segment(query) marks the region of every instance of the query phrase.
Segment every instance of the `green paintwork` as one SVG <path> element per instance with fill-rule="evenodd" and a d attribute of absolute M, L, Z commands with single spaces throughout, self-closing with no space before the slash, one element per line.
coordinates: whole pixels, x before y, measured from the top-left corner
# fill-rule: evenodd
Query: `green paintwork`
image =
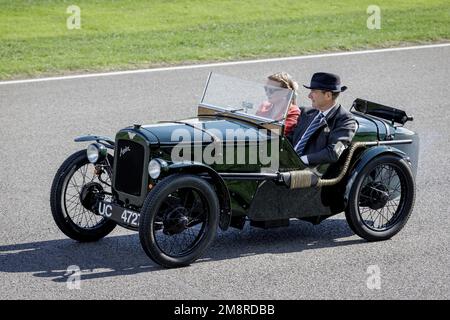
<path fill-rule="evenodd" d="M 133 127 L 126 128 L 118 133 L 116 138 L 127 138 L 129 132 L 133 132 L 146 140 L 150 151 L 150 158 L 160 158 L 171 164 L 172 160 L 171 154 L 177 144 L 183 140 L 186 147 L 195 142 L 199 145 L 197 158 L 194 149 L 189 160 L 193 161 L 202 162 L 202 158 L 198 157 L 217 137 L 224 144 L 230 143 L 231 149 L 224 148 L 217 156 L 218 161 L 208 166 L 219 173 L 260 173 L 262 168 L 268 169 L 268 164 L 262 164 L 259 160 L 251 163 L 251 155 L 254 155 L 254 148 L 263 142 L 267 142 L 268 148 L 274 143 L 279 143 L 279 171 L 285 171 L 300 170 L 305 168 L 288 140 L 282 136 L 275 134 L 269 135 L 258 130 L 263 128 L 244 119 L 227 118 L 226 116 L 201 116 L 174 122 L 166 122 L 143 126 L 139 128 Z M 278 219 L 292 217 L 307 218 L 316 216 L 325 217 L 337 213 L 342 206 L 327 203 L 328 192 L 341 192 L 341 190 L 330 188 L 313 188 L 290 190 L 283 185 L 262 180 L 224 180 L 229 192 L 232 212 L 234 216 L 248 215 L 255 220 Z M 413 133 L 403 128 L 397 129 L 385 121 L 355 114 L 358 125 L 358 129 L 353 141 L 369 141 L 384 140 L 389 133 L 394 137 L 397 130 L 401 139 Z M 245 139 L 231 142 L 226 130 L 245 130 L 247 134 Z M 227 163 L 224 159 L 234 151 L 234 160 L 239 152 L 245 153 L 245 162 L 241 164 Z M 182 131 L 189 134 L 193 138 L 188 141 L 184 140 L 177 134 Z M 263 214 L 265 206 L 279 212 L 271 217 L 269 213 Z M 326 174 L 330 166 L 324 165 L 317 168 L 320 173 Z M 208 133 L 201 130 L 213 131 L 215 138 Z M 290 203 L 289 207 L 278 204 Z M 266 201 L 270 201 L 270 206 L 266 206 Z M 411 152 L 415 152 L 413 145 Z M 148 171 L 145 167 L 144 175 Z M 158 183 L 150 179 L 149 182 Z"/>

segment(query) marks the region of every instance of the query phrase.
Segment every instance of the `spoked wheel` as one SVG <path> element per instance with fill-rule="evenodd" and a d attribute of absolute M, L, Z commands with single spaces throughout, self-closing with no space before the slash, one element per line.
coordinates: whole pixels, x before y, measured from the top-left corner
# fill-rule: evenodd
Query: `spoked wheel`
<path fill-rule="evenodd" d="M 203 179 L 192 175 L 173 175 L 165 179 L 156 185 L 148 195 L 141 211 L 139 227 L 140 240 L 144 250 L 150 258 L 160 265 L 167 267 L 179 267 L 188 265 L 197 259 L 208 247 L 214 239 L 217 229 L 219 213 L 219 202 L 213 187 Z"/>
<path fill-rule="evenodd" d="M 384 155 L 372 161 L 360 172 L 355 180 L 351 189 L 346 210 L 346 218 L 352 229 L 360 236 L 370 241 L 384 240 L 390 238 L 400 231 L 408 220 L 413 208 L 415 192 L 414 180 L 409 166 L 405 160 L 393 155 Z"/>
<path fill-rule="evenodd" d="M 50 198 L 52 214 L 55 221 L 60 230 L 69 237 L 75 240 L 83 242 L 94 241 L 104 237 L 112 231 L 116 225 L 114 221 L 106 219 L 102 216 L 95 214 L 92 210 L 95 203 L 95 197 L 98 196 L 107 199 L 111 197 L 111 182 L 113 157 L 109 155 L 107 160 L 97 165 L 92 164 L 87 160 L 86 150 L 80 150 L 68 158 L 61 166 L 56 174 L 52 185 Z"/>

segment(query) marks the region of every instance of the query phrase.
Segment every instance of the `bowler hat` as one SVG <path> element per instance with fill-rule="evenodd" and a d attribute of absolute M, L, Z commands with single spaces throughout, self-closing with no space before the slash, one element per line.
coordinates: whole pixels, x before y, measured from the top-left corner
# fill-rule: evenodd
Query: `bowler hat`
<path fill-rule="evenodd" d="M 348 88 L 345 86 L 341 86 L 341 82 L 339 76 L 335 74 L 322 72 L 318 72 L 313 75 L 311 79 L 311 82 L 309 86 L 303 85 L 306 89 L 317 89 L 335 92 L 343 92 Z"/>

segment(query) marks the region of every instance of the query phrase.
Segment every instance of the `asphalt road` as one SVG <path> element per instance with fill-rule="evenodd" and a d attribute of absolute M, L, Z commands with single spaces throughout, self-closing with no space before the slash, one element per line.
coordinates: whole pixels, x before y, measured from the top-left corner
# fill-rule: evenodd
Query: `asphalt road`
<path fill-rule="evenodd" d="M 240 65 L 28 83 L 0 85 L 0 299 L 90 299 L 95 298 L 118 299 L 296 299 L 313 298 L 411 299 L 450 298 L 449 200 L 450 144 L 450 92 L 448 83 L 450 71 L 450 47 L 435 48 Z M 360 97 L 390 105 L 401 106 L 416 118 L 406 126 L 421 134 L 420 164 L 417 179 L 417 200 L 412 216 L 404 229 L 391 240 L 377 243 L 367 243 L 351 232 L 342 213 L 316 226 L 295 220 L 285 229 L 264 230 L 247 227 L 241 231 L 232 229 L 220 234 L 202 259 L 187 268 L 168 270 L 159 267 L 149 260 L 141 248 L 137 234 L 118 228 L 111 234 L 97 243 L 81 244 L 66 238 L 57 228 L 52 219 L 49 204 L 49 191 L 54 174 L 65 158 L 86 145 L 73 142 L 75 136 L 91 133 L 113 136 L 116 131 L 130 124 L 183 118 L 194 115 L 208 72 L 213 71 L 250 80 L 263 81 L 265 76 L 280 70 L 288 71 L 302 83 L 308 83 L 313 72 L 323 70 L 338 73 L 349 88 L 340 101 L 348 108 L 355 97 Z M 69 265 L 78 265 L 82 270 L 80 290 L 67 288 L 65 272 Z M 380 269 L 380 289 L 368 289 L 369 271 L 374 264 Z M 301 104 L 308 104 L 306 89 L 300 89 Z"/>

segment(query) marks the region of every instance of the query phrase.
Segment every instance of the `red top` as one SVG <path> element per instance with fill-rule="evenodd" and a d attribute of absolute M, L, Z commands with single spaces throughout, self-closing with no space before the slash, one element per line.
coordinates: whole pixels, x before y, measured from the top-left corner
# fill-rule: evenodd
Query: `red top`
<path fill-rule="evenodd" d="M 297 105 L 291 104 L 287 113 L 285 121 L 285 128 L 284 135 L 288 135 L 291 131 L 292 132 L 297 123 L 298 118 L 300 114 L 300 110 Z M 281 119 L 283 116 L 282 112 L 285 110 L 276 110 L 271 103 L 267 101 L 262 103 L 259 109 L 256 113 L 256 115 L 270 118 L 275 119 Z M 278 112 L 278 115 L 273 113 Z"/>
<path fill-rule="evenodd" d="M 285 121 L 285 127 L 284 134 L 285 136 L 292 132 L 297 123 L 298 119 L 300 115 L 300 110 L 298 106 L 293 104 L 292 103 L 288 111 Z"/>

